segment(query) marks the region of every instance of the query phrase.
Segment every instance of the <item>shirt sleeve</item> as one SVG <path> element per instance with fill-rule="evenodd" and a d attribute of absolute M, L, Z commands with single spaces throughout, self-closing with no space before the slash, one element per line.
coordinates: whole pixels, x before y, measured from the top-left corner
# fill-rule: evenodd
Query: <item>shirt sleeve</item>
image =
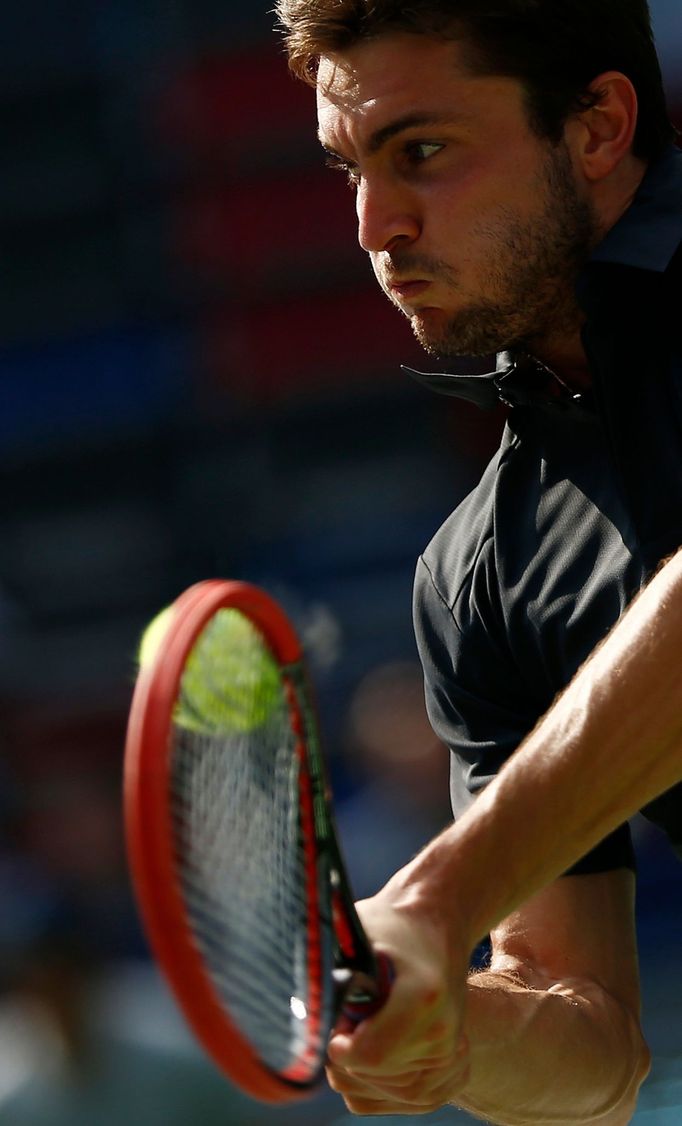
<path fill-rule="evenodd" d="M 490 577 L 494 563 L 492 542 L 483 534 L 478 536 L 475 557 L 467 561 L 465 582 L 458 586 L 455 600 L 447 600 L 434 572 L 437 555 L 426 553 L 418 562 L 414 594 L 415 635 L 424 672 L 426 705 L 433 730 L 451 751 L 450 780 L 451 803 L 455 818 L 461 816 L 509 758 L 551 704 L 526 681 L 507 643 L 496 609 L 494 585 Z M 629 828 L 625 824 L 570 869 L 570 874 L 606 871 L 621 867 L 636 867 Z"/>

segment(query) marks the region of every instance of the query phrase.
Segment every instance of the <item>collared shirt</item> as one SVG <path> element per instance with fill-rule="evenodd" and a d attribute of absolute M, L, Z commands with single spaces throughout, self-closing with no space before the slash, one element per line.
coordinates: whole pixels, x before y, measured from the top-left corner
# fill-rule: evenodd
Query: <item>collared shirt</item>
<path fill-rule="evenodd" d="M 451 793 L 456 816 L 492 778 L 617 620 L 661 559 L 682 545 L 682 347 L 675 337 L 682 272 L 682 155 L 672 149 L 649 170 L 632 205 L 600 244 L 579 279 L 578 296 L 587 316 L 583 338 L 592 376 L 592 393 L 575 396 L 541 365 L 500 354 L 497 371 L 486 376 L 421 376 L 438 391 L 459 394 L 488 406 L 500 398 L 512 405 L 501 446 L 478 486 L 442 527 L 419 561 L 415 585 L 415 629 L 425 674 L 427 704 L 434 729 L 452 751 Z M 627 827 L 622 827 L 573 870 L 594 871 L 633 863 Z M 664 827 L 677 847 L 682 847 L 682 785 L 645 811 Z"/>

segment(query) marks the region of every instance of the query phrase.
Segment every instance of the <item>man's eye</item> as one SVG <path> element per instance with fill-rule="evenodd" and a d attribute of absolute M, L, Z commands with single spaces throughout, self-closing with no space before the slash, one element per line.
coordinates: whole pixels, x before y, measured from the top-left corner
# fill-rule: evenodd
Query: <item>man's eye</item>
<path fill-rule="evenodd" d="M 406 152 L 410 161 L 414 163 L 422 163 L 443 149 L 443 144 L 432 142 L 410 142 L 406 147 Z"/>
<path fill-rule="evenodd" d="M 333 154 L 328 154 L 325 159 L 325 164 L 334 170 L 344 174 L 349 185 L 354 188 L 358 185 L 360 178 L 358 167 L 340 158 Z"/>

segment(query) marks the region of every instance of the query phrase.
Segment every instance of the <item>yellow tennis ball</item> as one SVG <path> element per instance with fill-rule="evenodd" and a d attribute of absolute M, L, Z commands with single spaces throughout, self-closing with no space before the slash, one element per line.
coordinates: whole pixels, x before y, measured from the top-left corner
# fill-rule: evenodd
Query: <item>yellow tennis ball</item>
<path fill-rule="evenodd" d="M 284 694 L 279 667 L 256 627 L 238 609 L 220 609 L 201 634 L 190 654 L 182 677 L 179 714 L 181 722 L 223 733 L 244 733 L 264 725 L 284 703 Z"/>
<path fill-rule="evenodd" d="M 149 667 L 153 662 L 166 634 L 172 618 L 173 606 L 171 605 L 161 610 L 152 620 L 145 629 L 141 637 L 138 648 L 138 665 L 141 670 Z"/>
<path fill-rule="evenodd" d="M 239 610 L 226 608 L 218 611 L 200 634 L 189 654 L 181 679 L 180 692 L 174 715 L 175 725 L 200 732 L 245 733 L 264 725 L 284 704 L 284 692 L 279 667 L 257 628 Z M 138 650 L 139 669 L 147 669 L 154 661 L 172 621 L 174 607 L 170 605 L 160 611 L 143 631 Z"/>

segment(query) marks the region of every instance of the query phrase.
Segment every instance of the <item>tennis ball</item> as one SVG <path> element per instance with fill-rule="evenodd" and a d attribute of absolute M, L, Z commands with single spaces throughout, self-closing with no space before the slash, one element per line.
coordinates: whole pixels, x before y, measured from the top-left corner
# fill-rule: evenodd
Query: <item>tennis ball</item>
<path fill-rule="evenodd" d="M 279 667 L 256 627 L 238 609 L 220 609 L 200 635 L 189 656 L 182 678 L 178 712 L 176 721 L 193 727 L 225 734 L 249 732 L 266 724 L 283 706 L 284 694 Z"/>
<path fill-rule="evenodd" d="M 259 632 L 249 619 L 235 609 L 222 609 L 217 612 L 201 633 L 190 652 L 182 674 L 179 697 L 174 714 L 174 722 L 181 727 L 205 733 L 244 733 L 264 726 L 284 704 L 284 694 L 279 667 Z M 144 630 L 138 648 L 138 661 L 141 671 L 152 664 L 163 642 L 172 620 L 174 609 L 172 605 L 160 611 Z"/>
<path fill-rule="evenodd" d="M 167 632 L 172 616 L 173 606 L 167 606 L 158 613 L 146 627 L 139 642 L 137 657 L 140 670 L 148 668 L 153 662 Z"/>

